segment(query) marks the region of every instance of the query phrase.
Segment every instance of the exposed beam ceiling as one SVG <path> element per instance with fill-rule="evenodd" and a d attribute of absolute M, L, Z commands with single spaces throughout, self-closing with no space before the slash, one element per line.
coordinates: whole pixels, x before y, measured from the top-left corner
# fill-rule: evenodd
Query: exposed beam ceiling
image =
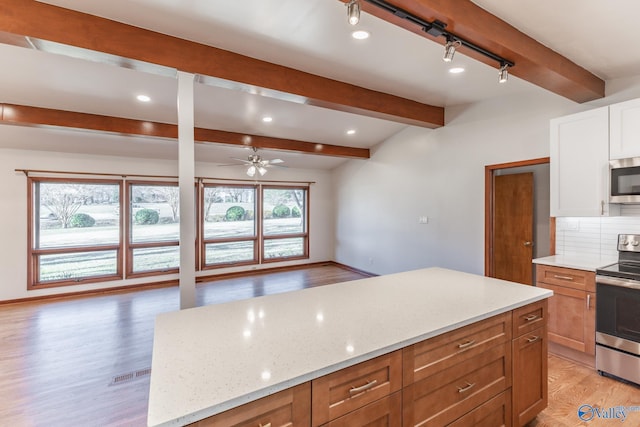
<path fill-rule="evenodd" d="M 178 125 L 75 112 L 10 104 L 0 104 L 0 123 L 25 126 L 50 126 L 88 130 L 127 135 L 161 138 L 178 139 Z M 194 128 L 195 141 L 199 143 L 219 143 L 285 151 L 292 151 L 319 155 L 343 157 L 366 159 L 370 157 L 370 149 L 362 148 L 357 148 L 271 137 L 238 133 L 211 129 Z"/>
<path fill-rule="evenodd" d="M 515 76 L 567 98 L 580 103 L 604 97 L 605 91 L 605 84 L 603 80 L 518 30 L 509 24 L 486 11 L 468 0 L 453 1 L 449 0 L 390 0 L 389 3 L 427 22 L 440 21 L 446 24 L 446 30 L 516 64 L 508 71 Z M 434 38 L 422 30 L 419 26 L 392 14 L 363 0 L 361 9 L 378 17 L 422 36 L 441 43 L 447 41 L 442 37 Z M 468 49 L 460 48 L 464 54 L 492 66 L 499 66 L 495 62 Z M 349 0 L 338 0 L 344 2 Z"/>
<path fill-rule="evenodd" d="M 202 80 L 208 84 L 237 87 L 266 96 L 287 99 L 321 107 L 430 128 L 436 128 L 444 125 L 444 109 L 315 75 L 209 46 L 170 36 L 90 15 L 30 0 L 0 0 L 0 31 L 32 38 L 35 43 L 38 39 L 89 50 L 91 59 L 95 59 L 95 52 L 107 53 L 107 62 L 112 63 L 114 56 L 163 66 L 208 77 Z"/>

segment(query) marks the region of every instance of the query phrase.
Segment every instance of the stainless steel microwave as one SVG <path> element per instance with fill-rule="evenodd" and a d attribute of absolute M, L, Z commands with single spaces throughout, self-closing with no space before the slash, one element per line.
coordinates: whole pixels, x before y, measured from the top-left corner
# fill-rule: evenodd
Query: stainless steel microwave
<path fill-rule="evenodd" d="M 610 203 L 636 203 L 640 204 L 640 156 L 633 158 L 619 159 L 610 161 Z"/>

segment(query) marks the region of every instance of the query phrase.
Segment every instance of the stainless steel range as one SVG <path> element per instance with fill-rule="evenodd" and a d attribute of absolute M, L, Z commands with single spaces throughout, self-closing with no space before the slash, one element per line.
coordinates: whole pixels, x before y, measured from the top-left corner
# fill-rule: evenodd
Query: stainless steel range
<path fill-rule="evenodd" d="M 640 385 L 640 235 L 634 234 L 619 234 L 618 239 L 618 248 L 619 258 L 618 263 L 596 270 L 596 368 L 600 373 L 608 374 Z"/>

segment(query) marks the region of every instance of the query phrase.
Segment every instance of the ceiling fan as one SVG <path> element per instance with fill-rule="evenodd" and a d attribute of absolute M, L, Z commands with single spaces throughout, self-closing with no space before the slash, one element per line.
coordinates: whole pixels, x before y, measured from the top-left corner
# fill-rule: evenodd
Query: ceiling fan
<path fill-rule="evenodd" d="M 283 168 L 287 166 L 279 165 L 285 161 L 279 159 L 272 159 L 270 160 L 264 159 L 259 155 L 257 153 L 257 148 L 252 146 L 253 153 L 248 156 L 246 160 L 240 158 L 232 157 L 230 158 L 240 162 L 244 165 L 249 166 L 246 172 L 248 176 L 253 177 L 258 172 L 262 176 L 267 172 L 267 168 L 273 166 Z M 238 166 L 238 164 L 228 164 L 226 165 L 219 165 L 222 166 Z"/>

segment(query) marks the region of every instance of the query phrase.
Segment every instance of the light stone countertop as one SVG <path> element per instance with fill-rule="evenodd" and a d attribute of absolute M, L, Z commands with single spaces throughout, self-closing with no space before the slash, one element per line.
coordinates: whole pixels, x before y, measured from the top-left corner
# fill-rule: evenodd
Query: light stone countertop
<path fill-rule="evenodd" d="M 148 426 L 172 426 L 185 425 L 341 369 L 478 321 L 551 296 L 552 292 L 545 289 L 439 268 L 429 268 L 279 294 L 161 314 L 156 318 L 148 416 Z"/>
<path fill-rule="evenodd" d="M 590 257 L 582 256 L 560 255 L 555 255 L 534 259 L 532 263 L 561 267 L 590 271 L 594 272 L 599 268 L 610 265 L 617 262 L 618 260 L 614 258 Z"/>

